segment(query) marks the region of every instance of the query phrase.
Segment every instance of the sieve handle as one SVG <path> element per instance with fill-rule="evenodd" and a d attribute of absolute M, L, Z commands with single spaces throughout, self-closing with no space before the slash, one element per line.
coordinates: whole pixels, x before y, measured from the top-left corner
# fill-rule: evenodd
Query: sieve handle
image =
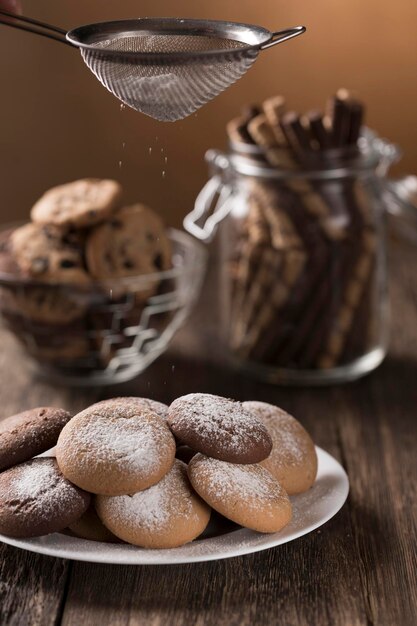
<path fill-rule="evenodd" d="M 66 31 L 60 28 L 31 18 L 0 10 L 0 23 L 12 27 L 46 37 L 68 45 L 73 45 L 66 38 Z"/>
<path fill-rule="evenodd" d="M 284 30 L 273 32 L 271 35 L 271 39 L 266 43 L 261 45 L 260 48 L 261 50 L 265 50 L 278 44 L 303 34 L 306 30 L 306 26 L 295 26 L 297 27 L 289 28 Z"/>

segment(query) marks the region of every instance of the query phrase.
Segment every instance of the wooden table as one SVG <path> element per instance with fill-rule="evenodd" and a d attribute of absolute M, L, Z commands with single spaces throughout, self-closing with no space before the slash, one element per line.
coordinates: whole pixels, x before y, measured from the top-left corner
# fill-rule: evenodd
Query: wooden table
<path fill-rule="evenodd" d="M 1 416 L 6 416 L 35 405 L 61 405 L 75 411 L 100 397 L 123 394 L 148 395 L 167 402 L 189 391 L 206 391 L 246 399 L 260 399 L 281 405 L 300 419 L 320 445 L 341 461 L 350 476 L 351 492 L 347 503 L 338 515 L 320 529 L 296 541 L 268 551 L 223 561 L 176 566 L 152 566 L 136 567 L 93 565 L 44 557 L 0 545 L 0 625 L 63 624 L 67 626 L 172 625 L 254 626 L 261 625 L 362 625 L 413 626 L 417 623 L 416 538 L 416 452 L 415 421 L 417 398 L 417 252 L 410 247 L 398 247 L 392 253 L 391 292 L 393 304 L 392 345 L 388 359 L 374 374 L 353 384 L 326 388 L 286 389 L 260 384 L 218 364 L 207 331 L 196 344 L 187 330 L 178 336 L 173 349 L 136 381 L 113 389 L 82 391 L 61 388 L 34 380 L 23 365 L 12 339 L 1 333 L 0 380 Z"/>

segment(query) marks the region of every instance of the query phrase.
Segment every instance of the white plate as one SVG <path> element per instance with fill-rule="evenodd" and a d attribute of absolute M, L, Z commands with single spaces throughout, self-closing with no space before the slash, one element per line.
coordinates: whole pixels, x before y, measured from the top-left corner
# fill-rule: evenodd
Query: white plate
<path fill-rule="evenodd" d="M 94 542 L 57 533 L 39 538 L 27 539 L 15 539 L 0 535 L 0 540 L 7 544 L 41 554 L 69 559 L 98 563 L 138 565 L 149 564 L 175 564 L 222 559 L 252 553 L 277 546 L 293 540 L 306 534 L 321 526 L 336 514 L 345 502 L 349 491 L 348 477 L 339 463 L 328 453 L 317 447 L 318 461 L 318 475 L 315 484 L 308 492 L 291 498 L 293 506 L 293 520 L 282 531 L 272 534 L 263 534 L 240 528 L 226 534 L 210 538 L 197 540 L 179 548 L 172 549 L 152 550 L 139 548 L 129 545 Z"/>

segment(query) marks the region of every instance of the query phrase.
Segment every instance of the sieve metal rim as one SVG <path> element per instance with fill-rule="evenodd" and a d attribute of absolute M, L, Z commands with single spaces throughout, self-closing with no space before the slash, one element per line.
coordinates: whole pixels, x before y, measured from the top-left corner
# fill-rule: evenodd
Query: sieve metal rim
<path fill-rule="evenodd" d="M 167 61 L 178 60 L 186 61 L 191 57 L 195 59 L 210 59 L 219 57 L 232 56 L 252 51 L 256 52 L 280 42 L 281 40 L 274 41 L 275 36 L 288 32 L 287 40 L 304 32 L 305 27 L 296 27 L 274 32 L 260 26 L 244 23 L 219 20 L 211 20 L 172 18 L 147 18 L 142 18 L 101 22 L 79 26 L 66 33 L 66 38 L 69 43 L 83 50 L 114 60 L 119 58 L 137 60 Z M 121 34 L 125 36 L 152 35 L 158 34 L 165 35 L 207 36 L 233 40 L 245 44 L 244 38 L 249 39 L 256 37 L 257 41 L 238 48 L 200 51 L 157 52 L 120 51 L 109 48 L 99 48 L 95 45 L 103 39 L 103 35 L 116 36 Z M 89 37 L 95 43 L 85 43 Z M 167 32 L 167 26 L 171 27 Z"/>

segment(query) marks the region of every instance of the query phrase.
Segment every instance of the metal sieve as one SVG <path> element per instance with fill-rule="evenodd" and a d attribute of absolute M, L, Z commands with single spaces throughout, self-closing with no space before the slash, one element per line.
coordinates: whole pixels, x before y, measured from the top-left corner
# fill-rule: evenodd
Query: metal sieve
<path fill-rule="evenodd" d="M 35 33 L 79 48 L 84 62 L 104 86 L 125 104 L 160 121 L 174 121 L 185 118 L 214 98 L 245 74 L 255 61 L 259 52 L 297 36 L 305 32 L 305 27 L 301 26 L 273 32 L 258 26 L 225 21 L 170 18 L 143 18 L 105 22 L 82 26 L 67 32 L 60 28 L 29 18 L 0 11 L 0 23 Z"/>

